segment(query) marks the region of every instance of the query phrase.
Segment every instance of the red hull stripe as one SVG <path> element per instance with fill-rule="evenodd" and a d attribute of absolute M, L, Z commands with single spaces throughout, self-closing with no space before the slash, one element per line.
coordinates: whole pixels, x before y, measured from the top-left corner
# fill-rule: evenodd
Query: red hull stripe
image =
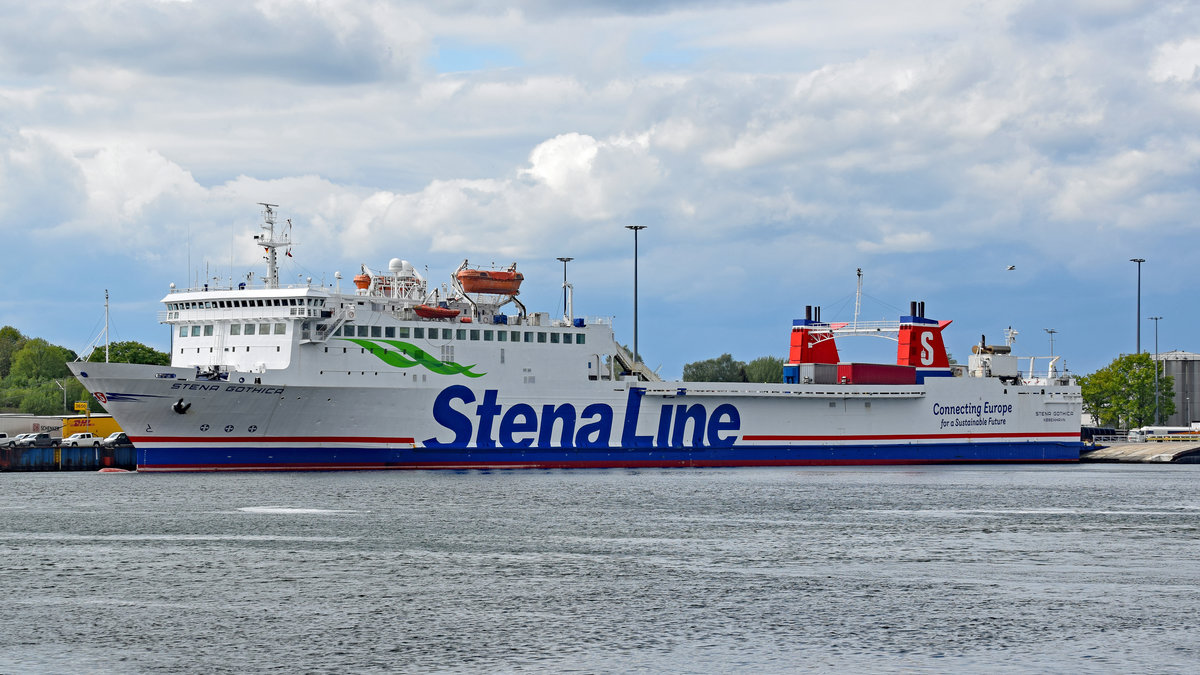
<path fill-rule="evenodd" d="M 869 435 L 745 435 L 741 440 L 748 441 L 874 441 L 919 440 L 974 439 L 991 438 L 1070 438 L 1079 439 L 1079 432 L 1008 433 L 997 433 L 923 434 Z"/>
<path fill-rule="evenodd" d="M 757 467 L 778 466 L 841 466 L 980 464 L 1074 463 L 1078 460 L 1037 460 L 1029 459 L 1007 460 L 880 460 L 757 460 L 749 462 L 734 460 L 710 460 L 676 461 L 641 460 L 615 462 L 559 461 L 537 462 L 493 462 L 485 463 L 463 462 L 362 464 L 286 463 L 268 465 L 246 464 L 198 465 L 194 464 L 160 464 L 138 467 L 139 472 L 218 471 L 285 471 L 308 470 L 463 470 L 518 469 L 627 468 Z"/>
<path fill-rule="evenodd" d="M 414 444 L 414 437 L 361 437 L 339 436 L 253 436 L 249 437 L 235 436 L 206 436 L 129 436 L 133 444 L 144 443 L 193 443 L 216 444 L 273 443 L 313 443 L 368 444 Z"/>

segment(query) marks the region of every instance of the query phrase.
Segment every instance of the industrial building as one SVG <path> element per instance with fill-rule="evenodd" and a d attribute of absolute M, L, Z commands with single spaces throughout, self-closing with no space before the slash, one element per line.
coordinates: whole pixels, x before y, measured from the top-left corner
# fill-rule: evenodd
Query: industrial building
<path fill-rule="evenodd" d="M 1155 359 L 1164 362 L 1163 374 L 1174 378 L 1173 391 L 1162 390 L 1161 395 L 1164 400 L 1173 395 L 1176 413 L 1163 417 L 1163 425 L 1172 426 L 1187 427 L 1194 421 L 1200 422 L 1200 354 L 1178 350 L 1153 355 Z"/>

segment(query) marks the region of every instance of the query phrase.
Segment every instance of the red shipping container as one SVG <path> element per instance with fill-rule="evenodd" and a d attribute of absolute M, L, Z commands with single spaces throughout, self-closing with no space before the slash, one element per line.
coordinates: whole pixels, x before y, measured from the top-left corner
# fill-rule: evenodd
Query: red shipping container
<path fill-rule="evenodd" d="M 837 365 L 838 382 L 845 384 L 916 384 L 916 369 L 912 366 L 890 364 L 858 363 L 843 362 Z"/>

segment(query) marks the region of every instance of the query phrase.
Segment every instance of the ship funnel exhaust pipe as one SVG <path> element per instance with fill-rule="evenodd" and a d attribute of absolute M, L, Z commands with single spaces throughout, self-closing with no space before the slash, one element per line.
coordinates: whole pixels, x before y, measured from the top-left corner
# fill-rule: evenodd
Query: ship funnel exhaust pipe
<path fill-rule="evenodd" d="M 918 304 L 919 315 L 921 318 L 925 318 L 925 302 L 921 300 Z"/>
<path fill-rule="evenodd" d="M 805 305 L 805 317 L 806 321 L 812 321 L 812 305 Z"/>
<path fill-rule="evenodd" d="M 910 316 L 917 317 L 917 301 L 910 301 Z"/>

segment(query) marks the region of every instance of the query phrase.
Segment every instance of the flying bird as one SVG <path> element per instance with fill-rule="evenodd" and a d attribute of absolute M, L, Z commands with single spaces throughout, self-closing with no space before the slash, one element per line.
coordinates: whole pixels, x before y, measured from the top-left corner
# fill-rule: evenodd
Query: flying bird
<path fill-rule="evenodd" d="M 1015 265 L 1008 265 L 1006 268 L 1006 270 L 1010 271 L 1015 270 Z"/>

